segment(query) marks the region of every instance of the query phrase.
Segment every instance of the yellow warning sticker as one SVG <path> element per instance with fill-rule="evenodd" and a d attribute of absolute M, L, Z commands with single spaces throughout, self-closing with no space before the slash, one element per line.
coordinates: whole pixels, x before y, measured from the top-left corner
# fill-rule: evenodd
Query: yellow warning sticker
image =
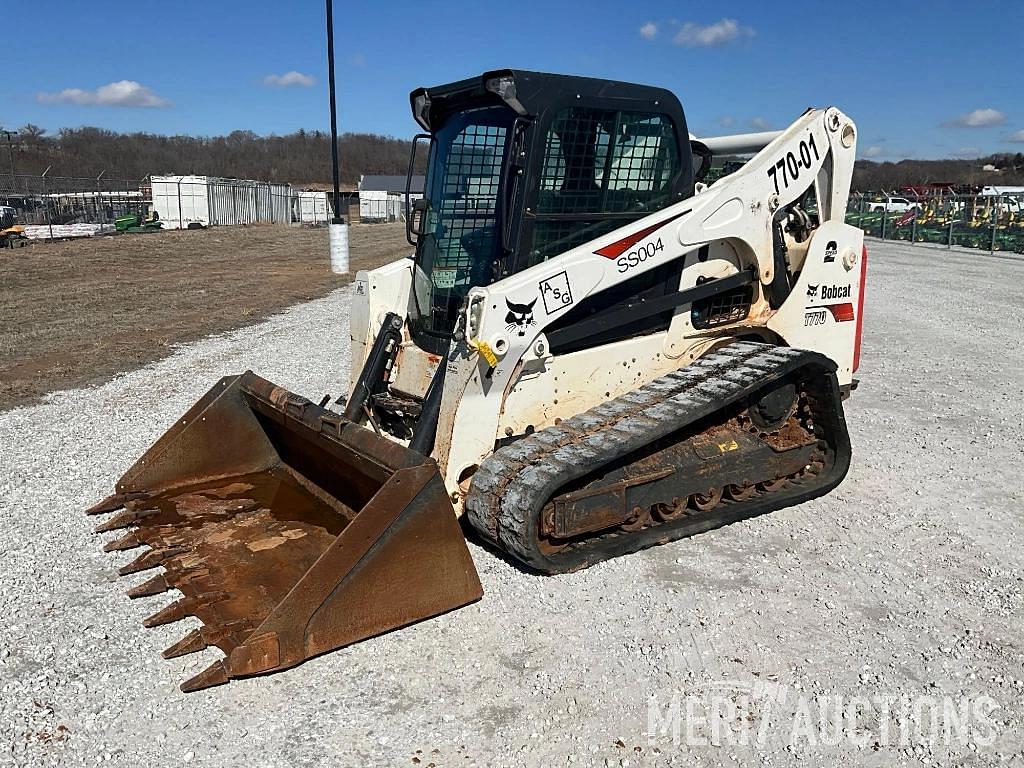
<path fill-rule="evenodd" d="M 486 360 L 489 366 L 493 368 L 497 366 L 498 359 L 488 343 L 486 341 L 476 340 L 475 346 L 480 355 Z"/>
<path fill-rule="evenodd" d="M 720 453 L 725 454 L 723 453 L 734 451 L 739 448 L 738 444 L 734 439 L 724 443 L 718 443 L 718 446 Z"/>

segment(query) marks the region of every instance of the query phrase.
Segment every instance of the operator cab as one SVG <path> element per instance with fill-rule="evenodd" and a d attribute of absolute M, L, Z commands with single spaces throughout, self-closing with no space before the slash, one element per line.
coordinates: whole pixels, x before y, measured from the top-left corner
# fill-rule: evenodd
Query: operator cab
<path fill-rule="evenodd" d="M 693 156 L 683 110 L 677 98 L 665 89 L 606 80 L 513 70 L 500 70 L 447 85 L 417 89 L 409 95 L 415 120 L 427 133 L 416 136 L 409 168 L 412 175 L 419 140 L 430 142 L 424 195 L 407 214 L 407 235 L 417 251 L 410 329 L 418 347 L 439 354 L 447 350 L 458 313 L 471 287 L 484 286 L 539 263 L 694 194 Z"/>

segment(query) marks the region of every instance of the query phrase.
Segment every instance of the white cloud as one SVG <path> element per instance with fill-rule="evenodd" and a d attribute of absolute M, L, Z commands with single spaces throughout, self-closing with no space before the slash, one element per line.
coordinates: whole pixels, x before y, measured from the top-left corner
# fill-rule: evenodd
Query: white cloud
<path fill-rule="evenodd" d="M 647 40 L 651 40 L 655 38 L 658 32 L 658 27 L 656 23 L 652 22 L 648 22 L 640 27 L 639 32 L 641 37 Z"/>
<path fill-rule="evenodd" d="M 1024 143 L 1024 130 L 1019 130 L 1007 136 L 1004 140 L 1005 142 L 1014 143 Z"/>
<path fill-rule="evenodd" d="M 991 108 L 980 108 L 943 123 L 944 127 L 966 127 L 970 128 L 996 126 L 1004 124 L 1006 121 L 1005 115 L 1001 111 Z"/>
<path fill-rule="evenodd" d="M 691 22 L 685 22 L 673 39 L 673 43 L 686 47 L 715 47 L 725 45 L 734 41 L 741 37 L 751 37 L 756 33 L 752 28 L 740 26 L 735 19 L 723 18 L 717 22 L 707 25 L 702 25 Z"/>
<path fill-rule="evenodd" d="M 54 93 L 42 92 L 36 95 L 38 102 L 48 104 L 72 104 L 84 106 L 106 106 L 151 108 L 171 106 L 170 101 L 158 95 L 149 88 L 131 80 L 122 80 L 102 86 L 94 90 L 71 88 Z"/>
<path fill-rule="evenodd" d="M 750 119 L 749 122 L 749 126 L 753 129 L 761 131 L 772 130 L 772 125 L 768 120 L 762 117 L 758 116 Z"/>
<path fill-rule="evenodd" d="M 913 149 L 894 149 L 883 144 L 887 141 L 883 138 L 878 138 L 878 144 L 870 145 L 858 150 L 858 157 L 862 159 L 892 161 L 904 159 L 909 159 L 917 157 L 917 152 Z"/>
<path fill-rule="evenodd" d="M 307 88 L 313 86 L 315 82 L 315 78 L 310 75 L 304 74 L 293 70 L 280 75 L 274 74 L 267 75 L 263 80 L 264 85 L 270 87 L 303 87 Z"/>
<path fill-rule="evenodd" d="M 975 158 L 980 157 L 982 153 L 980 149 L 976 147 L 962 147 L 954 153 L 954 156 L 961 158 Z"/>
<path fill-rule="evenodd" d="M 736 121 L 734 117 L 730 116 L 724 116 L 718 119 L 719 124 L 723 127 L 728 128 L 734 125 Z"/>

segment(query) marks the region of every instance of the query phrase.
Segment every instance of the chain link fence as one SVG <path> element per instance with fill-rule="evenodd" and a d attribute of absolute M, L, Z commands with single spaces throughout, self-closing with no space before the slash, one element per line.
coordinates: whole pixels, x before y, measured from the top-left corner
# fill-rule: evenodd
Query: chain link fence
<path fill-rule="evenodd" d="M 949 194 L 921 197 L 880 193 L 855 193 L 850 196 L 845 222 L 863 229 L 866 235 L 883 239 L 983 249 L 990 252 L 1001 251 L 1024 253 L 1024 195 L 969 195 Z"/>
<path fill-rule="evenodd" d="M 170 228 L 185 228 L 191 225 L 207 226 L 249 224 L 261 222 L 288 224 L 296 217 L 296 196 L 290 185 L 202 176 L 153 176 L 138 180 L 110 178 L 103 175 L 96 178 L 0 174 L 0 206 L 13 210 L 12 220 L 29 228 L 49 227 L 50 237 L 67 235 L 72 227 L 81 227 L 84 235 L 87 225 L 93 233 L 112 230 L 118 218 L 132 216 L 143 218 L 156 215 Z"/>
<path fill-rule="evenodd" d="M 14 209 L 17 222 L 26 225 L 59 225 L 84 222 L 101 225 L 112 225 L 117 217 L 129 215 L 141 215 L 145 213 L 146 198 L 141 181 L 109 178 L 60 177 L 0 174 L 0 205 Z"/>
<path fill-rule="evenodd" d="M 256 181 L 203 176 L 154 176 L 150 177 L 148 190 L 153 210 L 169 229 L 184 229 L 191 225 L 212 226 L 264 223 L 289 224 L 293 219 L 293 191 L 290 185 Z"/>

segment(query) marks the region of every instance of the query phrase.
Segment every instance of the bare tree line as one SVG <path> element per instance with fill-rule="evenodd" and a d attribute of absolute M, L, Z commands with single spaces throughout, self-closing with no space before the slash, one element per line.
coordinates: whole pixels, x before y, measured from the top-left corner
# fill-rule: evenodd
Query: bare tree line
<path fill-rule="evenodd" d="M 251 131 L 235 131 L 223 137 L 167 136 L 144 133 L 121 133 L 93 127 L 61 129 L 53 137 L 31 124 L 21 127 L 13 141 L 13 160 L 17 173 L 38 175 L 50 166 L 50 176 L 94 177 L 104 172 L 108 178 L 140 179 L 149 174 L 194 174 L 288 182 L 298 185 L 327 183 L 331 178 L 331 144 L 329 135 L 321 131 L 299 131 L 286 135 L 260 136 Z M 347 133 L 338 138 L 342 181 L 349 185 L 355 184 L 361 174 L 405 174 L 408 165 L 410 141 L 375 134 Z M 9 148 L 0 144 L 0 174 L 9 172 L 10 157 Z"/>
<path fill-rule="evenodd" d="M 853 181 L 853 191 L 893 190 L 910 185 L 935 184 L 952 184 L 964 187 L 980 187 L 986 185 L 1024 185 L 1024 153 L 1010 154 L 997 154 L 978 159 L 918 160 L 903 160 L 896 162 L 877 162 L 869 160 L 858 160 L 855 166 Z M 998 168 L 998 172 L 984 170 L 985 164 Z"/>
<path fill-rule="evenodd" d="M 109 178 L 140 179 L 149 174 L 186 173 L 287 182 L 297 185 L 324 184 L 330 180 L 330 138 L 325 132 L 300 130 L 292 134 L 260 136 L 251 131 L 235 131 L 225 136 L 168 136 L 145 133 L 121 133 L 93 127 L 65 128 L 52 135 L 32 123 L 19 129 L 11 148 L 0 146 L 0 172 L 7 173 L 11 153 L 18 173 L 40 174 L 49 166 L 51 175 L 94 177 L 104 171 Z M 992 155 L 981 159 L 903 160 L 896 162 L 857 161 L 853 181 L 854 191 L 893 189 L 912 184 L 945 183 L 966 186 L 993 184 L 1024 185 L 1024 153 Z M 346 133 L 338 139 L 342 181 L 353 186 L 361 174 L 405 174 L 410 150 L 410 141 L 376 134 Z M 998 173 L 982 170 L 986 163 L 1000 169 Z M 417 170 L 422 172 L 423 152 Z"/>

